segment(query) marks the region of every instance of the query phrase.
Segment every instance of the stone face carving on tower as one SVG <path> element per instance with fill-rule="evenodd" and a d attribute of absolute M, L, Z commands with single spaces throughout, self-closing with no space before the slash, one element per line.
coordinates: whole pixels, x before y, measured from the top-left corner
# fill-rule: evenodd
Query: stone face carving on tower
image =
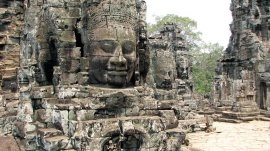
<path fill-rule="evenodd" d="M 152 82 L 155 88 L 156 92 L 156 99 L 176 99 L 184 101 L 190 101 L 193 89 L 192 77 L 191 73 L 192 65 L 192 60 L 183 35 L 181 29 L 179 29 L 177 25 L 173 23 L 168 23 L 161 29 L 160 33 L 150 36 L 149 41 L 151 64 L 151 70 L 153 78 Z M 169 96 L 165 94 L 169 94 Z"/>
<path fill-rule="evenodd" d="M 134 85 L 135 70 L 138 65 L 137 51 L 138 30 L 139 32 L 138 21 L 139 17 L 136 4 L 136 1 L 116 1 L 104 0 L 106 1 L 95 2 L 94 5 L 86 1 L 85 4 L 90 6 L 85 8 L 86 31 L 86 38 L 84 39 L 90 40 L 85 43 L 84 52 L 85 56 L 89 58 L 90 64 L 89 71 L 90 83 L 95 84 L 107 84 L 117 86 L 123 86 Z"/>
<path fill-rule="evenodd" d="M 164 39 L 160 39 L 158 46 L 163 44 L 169 44 L 160 51 L 153 49 L 151 53 L 148 49 L 148 41 L 145 18 L 146 10 L 146 4 L 144 0 L 68 0 L 64 1 L 44 0 L 30 0 L 24 2 L 24 34 L 20 44 L 21 48 L 20 55 L 20 67 L 18 71 L 19 91 L 20 102 L 18 106 L 16 122 L 14 122 L 14 134 L 20 138 L 25 150 L 87 150 L 96 151 L 123 150 L 180 150 L 185 135 L 182 131 L 182 125 L 178 121 L 185 119 L 191 110 L 187 106 L 191 100 L 192 84 L 189 63 L 189 56 L 182 42 L 180 31 L 173 25 L 167 25 L 162 34 Z M 154 58 L 150 54 L 155 53 L 162 58 L 157 58 L 156 62 L 151 64 L 150 57 L 153 63 Z M 154 76 L 156 88 L 153 83 L 146 83 L 148 78 Z M 173 61 L 164 66 L 165 57 L 170 57 Z M 180 110 L 186 106 L 185 110 Z M 162 56 L 165 52 L 166 56 Z"/>
<path fill-rule="evenodd" d="M 268 19 L 269 13 L 269 7 L 270 3 L 266 0 L 256 0 L 244 1 L 232 0 L 231 7 L 233 21 L 231 25 L 230 24 L 232 34 L 230 42 L 221 59 L 217 68 L 217 76 L 215 82 L 214 95 L 213 100 L 217 105 L 219 110 L 228 110 L 223 112 L 224 116 L 245 120 L 251 120 L 255 118 L 255 116 L 259 114 L 259 109 L 266 111 L 270 106 L 268 88 L 269 74 L 268 68 L 269 60 L 269 55 L 268 51 L 269 47 L 269 23 Z"/>

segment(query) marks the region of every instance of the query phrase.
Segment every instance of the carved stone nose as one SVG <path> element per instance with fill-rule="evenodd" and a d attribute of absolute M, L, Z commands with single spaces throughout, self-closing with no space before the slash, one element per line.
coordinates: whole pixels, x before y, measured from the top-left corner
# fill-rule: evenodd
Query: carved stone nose
<path fill-rule="evenodd" d="M 122 50 L 120 46 L 118 46 L 115 51 L 114 56 L 109 59 L 108 69 L 109 68 L 111 70 L 126 70 L 127 68 L 127 61 L 123 55 Z"/>

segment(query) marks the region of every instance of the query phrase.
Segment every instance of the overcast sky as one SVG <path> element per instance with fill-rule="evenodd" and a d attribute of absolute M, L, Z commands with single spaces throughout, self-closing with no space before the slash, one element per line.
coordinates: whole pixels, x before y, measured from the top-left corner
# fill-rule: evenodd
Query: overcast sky
<path fill-rule="evenodd" d="M 188 17 L 198 22 L 198 30 L 203 33 L 202 37 L 204 41 L 213 43 L 217 42 L 226 48 L 229 41 L 229 36 L 230 38 L 231 33 L 229 29 L 229 25 L 232 21 L 231 12 L 229 8 L 231 0 L 146 0 L 147 4 L 147 21 L 153 24 L 154 20 L 154 16 L 164 16 L 167 14 L 174 14 L 185 17 Z"/>

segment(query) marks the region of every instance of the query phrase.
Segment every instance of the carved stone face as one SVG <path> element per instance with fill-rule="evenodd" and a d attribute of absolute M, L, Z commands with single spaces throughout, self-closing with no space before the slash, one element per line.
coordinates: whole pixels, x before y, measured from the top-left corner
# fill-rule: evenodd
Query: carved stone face
<path fill-rule="evenodd" d="M 108 84 L 114 86 L 124 86 L 129 84 L 134 73 L 136 61 L 136 35 L 134 30 L 118 26 L 116 27 L 101 28 L 95 29 L 92 33 L 92 38 L 90 46 L 90 50 L 89 54 L 90 60 L 90 83 L 97 84 Z"/>
<path fill-rule="evenodd" d="M 158 49 L 156 52 L 156 58 L 154 58 L 154 77 L 157 88 L 163 88 L 167 89 L 172 87 L 172 82 L 174 81 L 175 69 L 175 62 L 173 56 L 173 55 L 170 51 L 162 49 Z"/>

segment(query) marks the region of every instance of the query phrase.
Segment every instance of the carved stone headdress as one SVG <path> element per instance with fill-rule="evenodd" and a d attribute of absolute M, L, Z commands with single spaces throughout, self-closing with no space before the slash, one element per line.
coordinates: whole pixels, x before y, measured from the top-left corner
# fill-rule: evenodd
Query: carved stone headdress
<path fill-rule="evenodd" d="M 139 19 L 141 18 L 139 13 L 140 9 L 140 1 L 136 0 L 91 0 L 89 1 L 85 1 L 86 6 L 87 5 L 86 9 L 88 9 L 85 11 L 87 22 L 87 27 L 88 33 L 95 29 L 100 28 L 108 28 L 121 27 L 126 28 L 133 29 L 137 31 Z M 91 39 L 91 35 L 89 38 Z"/>

